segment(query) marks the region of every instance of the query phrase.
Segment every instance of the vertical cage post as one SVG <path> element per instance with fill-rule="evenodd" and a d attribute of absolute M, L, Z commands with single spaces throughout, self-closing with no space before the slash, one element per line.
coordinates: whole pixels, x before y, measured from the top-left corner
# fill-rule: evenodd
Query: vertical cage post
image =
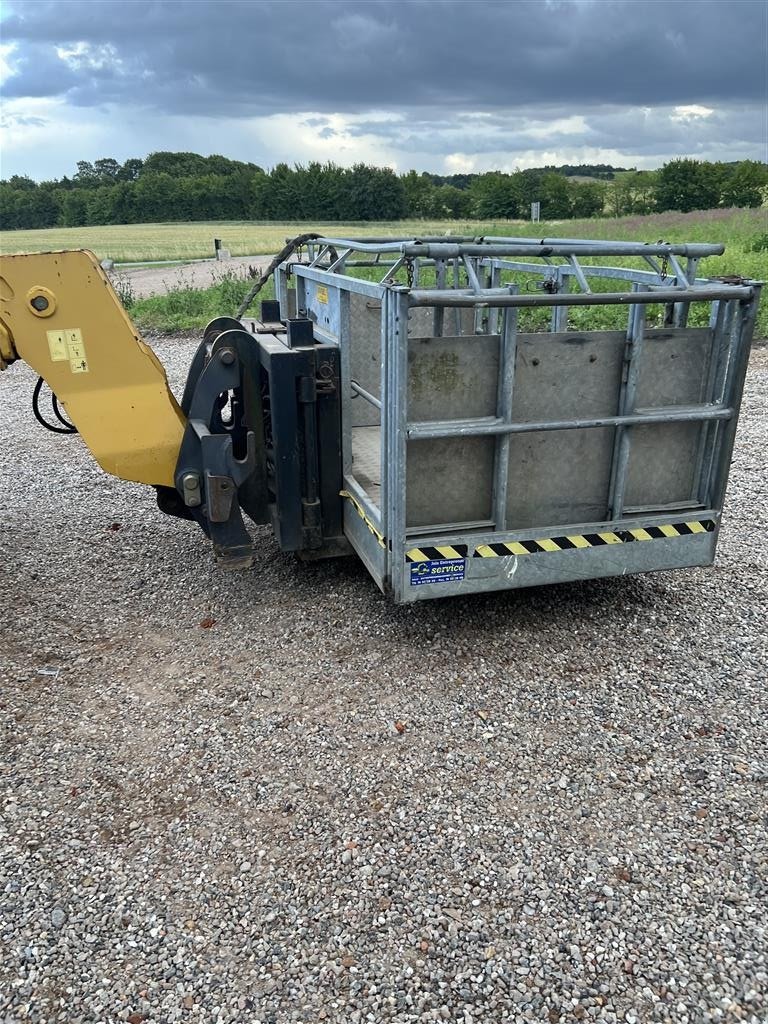
<path fill-rule="evenodd" d="M 633 303 L 630 307 L 622 373 L 622 379 L 618 407 L 618 415 L 623 416 L 635 413 L 637 385 L 644 338 L 645 318 L 646 307 L 639 303 Z M 631 427 L 627 425 L 620 425 L 615 428 L 615 435 L 609 491 L 608 503 L 611 519 L 618 519 L 623 515 L 627 474 L 631 443 Z M 646 286 L 634 283 L 633 292 L 648 291 Z"/>
<path fill-rule="evenodd" d="M 342 421 L 342 455 L 343 473 L 352 474 L 352 450 L 351 373 L 352 347 L 355 343 L 351 329 L 351 303 L 350 292 L 339 288 L 339 331 L 338 338 L 340 353 L 341 423 Z"/>
<path fill-rule="evenodd" d="M 446 261 L 443 259 L 435 259 L 436 283 L 436 288 L 442 291 L 446 286 Z M 433 329 L 435 337 L 441 337 L 444 333 L 444 307 L 440 306 L 434 306 L 434 325 Z"/>
<path fill-rule="evenodd" d="M 505 423 L 512 423 L 512 406 L 517 345 L 517 309 L 513 307 L 506 307 L 503 312 L 499 354 L 499 373 L 497 403 L 497 416 Z M 512 436 L 508 433 L 497 435 L 495 447 L 492 510 L 492 516 L 497 531 L 507 530 L 507 505 L 510 441 Z"/>
<path fill-rule="evenodd" d="M 715 403 L 720 355 L 724 342 L 728 340 L 725 325 L 726 302 L 717 301 L 712 304 L 710 320 L 712 336 L 708 357 L 707 377 L 699 400 L 710 405 Z M 712 446 L 715 434 L 712 421 L 706 421 L 701 424 L 690 499 L 692 503 L 700 503 L 706 490 L 707 482 L 704 478 L 706 457 Z"/>
<path fill-rule="evenodd" d="M 725 378 L 721 402 L 732 407 L 733 413 L 730 419 L 721 423 L 717 432 L 716 449 L 714 455 L 714 477 L 711 487 L 711 507 L 722 508 L 732 460 L 732 456 L 750 351 L 750 343 L 757 314 L 761 290 L 760 285 L 756 285 L 751 300 L 733 300 L 734 311 L 729 363 Z"/>
<path fill-rule="evenodd" d="M 382 391 L 383 447 L 382 455 L 387 485 L 382 506 L 386 509 L 382 530 L 388 539 L 389 576 L 392 589 L 398 600 L 403 591 L 405 571 L 402 551 L 406 536 L 406 478 L 407 430 L 408 350 L 408 288 L 393 285 L 385 294 L 387 329 L 383 353 L 385 366 L 384 379 L 385 387 Z"/>
<path fill-rule="evenodd" d="M 567 331 L 568 310 L 568 306 L 553 306 L 550 319 L 550 329 L 552 333 L 561 333 Z M 561 265 L 556 268 L 555 278 L 557 294 L 570 289 L 570 276 L 567 268 Z"/>
<path fill-rule="evenodd" d="M 496 334 L 499 328 L 499 318 L 500 310 L 497 308 L 488 308 L 485 320 L 485 332 L 489 334 Z M 490 266 L 489 273 L 488 287 L 492 289 L 498 289 L 501 285 L 501 268 L 495 259 Z"/>
<path fill-rule="evenodd" d="M 717 326 L 717 319 L 721 319 L 721 328 L 718 334 L 718 343 L 714 351 L 714 365 L 713 403 L 722 404 L 726 393 L 728 369 L 732 362 L 736 333 L 735 329 L 736 311 L 736 302 L 720 300 L 718 306 L 715 323 Z M 718 425 L 714 423 L 709 430 L 709 442 L 702 461 L 701 478 L 699 498 L 702 503 L 709 504 L 712 496 L 712 480 L 715 469 L 719 438 L 722 432 Z"/>

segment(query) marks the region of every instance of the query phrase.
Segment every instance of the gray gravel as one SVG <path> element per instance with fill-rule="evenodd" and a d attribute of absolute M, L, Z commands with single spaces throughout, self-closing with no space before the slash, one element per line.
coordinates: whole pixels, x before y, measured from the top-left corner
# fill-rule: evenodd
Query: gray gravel
<path fill-rule="evenodd" d="M 768 597 L 768 349 L 753 353 L 726 522 L 715 568 L 392 607 L 355 560 L 305 566 L 279 553 L 268 530 L 258 532 L 260 561 L 248 575 L 221 574 L 197 529 L 158 514 L 150 491 L 103 476 L 76 439 L 48 436 L 32 421 L 32 374 L 18 364 L 0 379 L 2 608 L 1 623 L 0 1021 L 57 1024 L 132 1022 L 519 1022 L 765 1022 L 768 1018 L 768 712 L 765 632 Z M 193 344 L 166 339 L 155 346 L 178 387 Z"/>
<path fill-rule="evenodd" d="M 207 288 L 221 280 L 224 276 L 231 275 L 246 277 L 252 268 L 263 272 L 273 258 L 268 255 L 236 257 L 220 261 L 213 259 L 184 264 L 131 267 L 119 266 L 110 272 L 110 276 L 119 291 L 124 291 L 128 285 L 136 299 L 158 294 L 163 295 L 172 290 L 184 287 Z"/>

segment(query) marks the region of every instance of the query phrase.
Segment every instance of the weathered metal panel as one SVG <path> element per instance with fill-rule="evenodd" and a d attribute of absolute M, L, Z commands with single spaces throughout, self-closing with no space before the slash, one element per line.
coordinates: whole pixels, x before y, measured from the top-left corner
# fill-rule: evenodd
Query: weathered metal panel
<path fill-rule="evenodd" d="M 381 399 L 381 301 L 353 292 L 350 296 L 350 335 L 347 341 L 350 354 L 350 377 L 376 397 Z M 352 427 L 376 425 L 381 423 L 381 411 L 358 395 L 351 403 Z"/>
<path fill-rule="evenodd" d="M 350 501 L 344 501 L 344 531 L 353 548 L 363 562 L 380 589 L 384 590 L 386 581 L 386 550 L 378 541 Z"/>
<path fill-rule="evenodd" d="M 465 437 L 416 441 L 408 444 L 406 474 L 406 522 L 408 527 L 433 525 L 443 523 L 464 523 L 490 519 L 495 443 L 491 437 Z"/>
<path fill-rule="evenodd" d="M 567 430 L 550 433 L 512 435 L 510 440 L 507 524 L 510 529 L 604 519 L 606 513 L 614 435 L 613 427 L 587 430 Z M 625 341 L 624 331 L 580 333 L 518 335 L 512 411 L 513 422 L 559 420 L 616 415 Z"/>
<path fill-rule="evenodd" d="M 694 487 L 697 470 L 697 457 L 702 428 L 701 424 L 670 423 L 651 426 L 636 426 L 631 428 L 625 504 L 629 506 L 662 506 L 689 501 Z M 708 328 L 680 330 L 649 330 L 645 331 L 643 355 L 640 361 L 636 404 L 638 408 L 664 407 L 699 404 L 705 401 L 714 333 Z"/>
<path fill-rule="evenodd" d="M 351 440 L 352 444 L 352 474 L 362 488 L 378 505 L 381 501 L 381 427 L 376 425 L 353 427 Z"/>
<path fill-rule="evenodd" d="M 646 329 L 644 333 L 644 348 L 639 370 L 636 401 L 638 409 L 658 406 L 693 405 L 704 401 L 713 341 L 713 331 L 708 328 L 689 328 L 684 330 Z"/>
<path fill-rule="evenodd" d="M 454 336 L 410 339 L 408 358 L 408 421 L 433 421 L 491 416 L 496 414 L 500 337 L 487 335 L 470 338 Z M 449 522 L 467 522 L 490 518 L 494 441 L 489 438 L 454 438 L 409 442 L 407 460 L 407 523 L 409 527 Z"/>
<path fill-rule="evenodd" d="M 340 330 L 340 291 L 338 287 L 318 283 L 311 280 L 304 280 L 306 315 L 312 320 L 328 335 L 338 341 Z"/>
<path fill-rule="evenodd" d="M 443 334 L 463 336 L 475 334 L 475 324 L 474 309 L 470 308 L 457 309 L 448 312 L 444 317 Z M 409 333 L 410 338 L 429 337 L 434 335 L 435 315 L 435 309 L 430 307 L 411 308 L 408 313 Z"/>
<path fill-rule="evenodd" d="M 498 335 L 479 335 L 472 338 L 462 337 L 434 337 L 411 339 L 409 344 L 408 415 L 409 421 L 436 421 L 496 415 L 499 365 L 499 348 L 500 340 Z"/>
<path fill-rule="evenodd" d="M 627 473 L 626 505 L 630 507 L 663 507 L 677 503 L 683 504 L 690 501 L 695 479 L 697 464 L 697 454 L 702 428 L 701 423 L 670 423 L 650 426 L 631 426 L 631 442 Z"/>

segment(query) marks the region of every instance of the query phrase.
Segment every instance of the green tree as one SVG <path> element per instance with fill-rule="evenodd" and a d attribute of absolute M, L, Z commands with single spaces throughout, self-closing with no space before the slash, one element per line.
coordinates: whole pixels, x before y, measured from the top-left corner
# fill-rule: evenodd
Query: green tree
<path fill-rule="evenodd" d="M 27 176 L 12 175 L 7 183 L 11 189 L 17 191 L 34 192 L 38 187 L 36 182 Z"/>
<path fill-rule="evenodd" d="M 124 162 L 118 173 L 118 180 L 126 182 L 135 181 L 140 175 L 144 165 L 144 160 L 137 158 L 130 158 Z"/>
<path fill-rule="evenodd" d="M 102 158 L 95 161 L 93 167 L 100 184 L 111 184 L 118 180 L 121 169 L 121 165 L 113 158 Z"/>
<path fill-rule="evenodd" d="M 430 215 L 439 218 L 461 219 L 471 216 L 471 197 L 468 190 L 459 188 L 446 184 L 434 189 Z"/>
<path fill-rule="evenodd" d="M 759 207 L 762 202 L 762 191 L 768 183 L 768 165 L 757 161 L 746 160 L 737 164 L 725 178 L 723 182 L 721 197 L 722 205 L 728 207 Z"/>
<path fill-rule="evenodd" d="M 434 215 L 432 211 L 434 207 L 436 189 L 431 176 L 425 173 L 419 174 L 416 170 L 411 170 L 400 177 L 405 193 L 407 216 L 414 218 L 426 218 Z"/>
<path fill-rule="evenodd" d="M 184 220 L 183 215 L 180 210 L 180 200 L 183 187 L 179 185 L 178 179 L 167 173 L 158 173 L 147 176 L 143 176 L 134 184 L 137 218 L 138 222 L 156 222 Z"/>
<path fill-rule="evenodd" d="M 565 177 L 556 173 L 549 173 L 543 176 L 541 184 L 541 218 L 547 220 L 568 219 L 571 215 L 571 191 L 569 183 Z"/>
<path fill-rule="evenodd" d="M 62 222 L 64 226 L 72 227 L 85 225 L 87 222 L 87 209 L 88 203 L 86 190 L 68 190 L 65 195 L 62 204 Z"/>
<path fill-rule="evenodd" d="M 659 210 L 679 210 L 685 212 L 696 210 L 706 210 L 717 206 L 720 198 L 720 191 L 717 173 L 712 165 L 692 159 L 678 159 L 665 164 L 658 172 L 656 191 L 656 203 Z"/>
<path fill-rule="evenodd" d="M 588 218 L 600 216 L 604 210 L 606 194 L 605 184 L 595 182 L 577 183 L 579 182 L 570 183 L 571 213 L 574 218 Z"/>
<path fill-rule="evenodd" d="M 179 177 L 202 176 L 210 172 L 205 157 L 189 152 L 179 152 L 159 151 L 150 154 L 144 161 L 141 177 L 164 174 Z"/>
<path fill-rule="evenodd" d="M 519 189 L 519 182 L 516 175 L 511 176 L 500 172 L 489 172 L 477 177 L 472 183 L 470 190 L 474 215 L 480 219 L 512 219 L 518 216 L 520 202 Z"/>

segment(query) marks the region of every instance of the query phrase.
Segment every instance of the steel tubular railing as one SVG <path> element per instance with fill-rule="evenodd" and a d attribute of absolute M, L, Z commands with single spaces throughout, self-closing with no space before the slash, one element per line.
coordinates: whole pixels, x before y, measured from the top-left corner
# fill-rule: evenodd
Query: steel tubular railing
<path fill-rule="evenodd" d="M 407 427 L 408 440 L 417 440 L 456 437 L 481 436 L 564 430 L 640 425 L 727 420 L 733 416 L 733 408 L 718 405 L 709 407 L 679 407 L 674 410 L 657 410 L 623 415 L 554 421 L 524 422 L 509 423 L 500 418 L 481 418 L 473 420 L 457 420 L 410 422 Z"/>
<path fill-rule="evenodd" d="M 713 301 L 721 299 L 738 299 L 747 301 L 753 298 L 754 290 L 751 286 L 723 285 L 704 285 L 688 288 L 660 288 L 644 293 L 623 292 L 550 294 L 510 294 L 509 289 L 487 289 L 478 295 L 470 290 L 412 290 L 409 294 L 409 305 L 413 307 L 443 307 L 483 305 L 498 307 L 588 306 L 593 305 L 663 304 L 668 302 L 695 301 Z"/>

